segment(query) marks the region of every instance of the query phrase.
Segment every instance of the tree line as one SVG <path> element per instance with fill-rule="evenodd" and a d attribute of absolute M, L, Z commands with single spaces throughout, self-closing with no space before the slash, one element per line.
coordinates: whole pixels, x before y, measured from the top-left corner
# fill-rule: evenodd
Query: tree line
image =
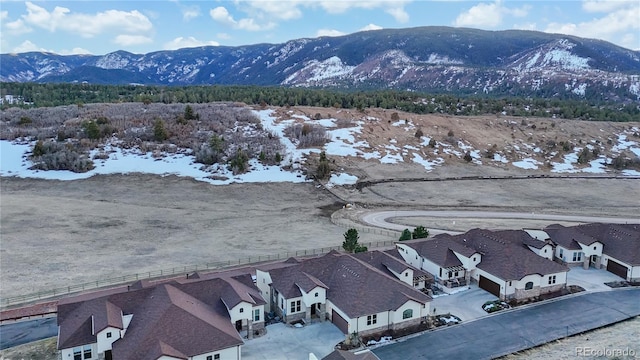
<path fill-rule="evenodd" d="M 208 103 L 222 101 L 241 102 L 250 105 L 329 107 L 355 109 L 377 108 L 394 109 L 419 114 L 440 114 L 470 116 L 491 114 L 530 117 L 552 117 L 570 119 L 624 122 L 629 121 L 640 121 L 640 106 L 635 102 L 626 104 L 614 101 L 602 100 L 576 100 L 552 98 L 499 97 L 457 94 L 452 93 L 430 94 L 406 91 L 386 90 L 350 91 L 304 88 L 246 86 L 157 86 L 50 83 L 0 83 L 0 96 L 11 95 L 22 100 L 17 104 L 2 104 L 3 110 L 10 106 L 33 107 L 50 107 L 64 105 L 95 103 L 133 102 L 174 104 L 179 103 Z"/>

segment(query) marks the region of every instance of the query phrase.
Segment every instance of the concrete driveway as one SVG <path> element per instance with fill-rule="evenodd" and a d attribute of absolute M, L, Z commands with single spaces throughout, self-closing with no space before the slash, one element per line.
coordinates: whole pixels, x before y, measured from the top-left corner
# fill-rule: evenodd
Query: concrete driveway
<path fill-rule="evenodd" d="M 492 294 L 480 288 L 475 283 L 470 285 L 469 289 L 450 295 L 439 296 L 433 299 L 431 303 L 431 311 L 436 310 L 435 314 L 443 314 L 450 313 L 457 316 L 464 321 L 473 320 L 488 314 L 482 309 L 482 305 L 487 301 L 497 300 L 498 298 Z"/>
<path fill-rule="evenodd" d="M 245 360 L 309 360 L 309 353 L 314 353 L 319 359 L 327 355 L 333 351 L 336 344 L 344 340 L 345 336 L 337 327 L 330 322 L 322 322 L 309 324 L 301 328 L 297 328 L 280 323 L 267 326 L 267 334 L 261 337 L 250 340 L 245 340 L 245 344 L 242 348 L 242 359 Z"/>
<path fill-rule="evenodd" d="M 571 267 L 569 272 L 567 274 L 567 285 L 575 285 L 580 286 L 587 291 L 609 291 L 613 289 L 604 284 L 610 282 L 623 281 L 624 279 L 604 269 L 598 269 L 590 268 L 585 270 L 581 267 Z"/>

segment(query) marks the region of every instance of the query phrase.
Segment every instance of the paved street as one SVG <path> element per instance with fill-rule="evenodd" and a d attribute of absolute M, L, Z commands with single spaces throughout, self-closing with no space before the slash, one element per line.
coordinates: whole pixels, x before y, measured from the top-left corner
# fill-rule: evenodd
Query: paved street
<path fill-rule="evenodd" d="M 514 311 L 508 311 L 469 322 L 425 333 L 419 336 L 375 349 L 374 353 L 382 360 L 429 359 L 489 359 L 508 354 L 623 320 L 640 315 L 640 288 L 592 293 L 584 293 L 548 302 L 520 307 Z M 640 352 L 640 344 L 629 344 L 636 347 L 636 351 Z"/>
<path fill-rule="evenodd" d="M 0 326 L 0 349 L 4 349 L 42 339 L 52 337 L 57 335 L 57 325 L 55 317 L 41 319 L 24 321 Z"/>

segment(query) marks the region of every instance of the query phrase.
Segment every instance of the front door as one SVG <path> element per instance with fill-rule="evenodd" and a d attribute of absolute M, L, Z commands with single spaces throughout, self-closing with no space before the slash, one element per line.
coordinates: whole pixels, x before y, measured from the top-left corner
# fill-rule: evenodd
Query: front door
<path fill-rule="evenodd" d="M 242 320 L 239 320 L 235 322 L 235 326 L 237 331 L 240 332 L 242 329 Z"/>
<path fill-rule="evenodd" d="M 106 350 L 104 354 L 105 356 L 105 360 L 112 360 L 112 350 Z"/>

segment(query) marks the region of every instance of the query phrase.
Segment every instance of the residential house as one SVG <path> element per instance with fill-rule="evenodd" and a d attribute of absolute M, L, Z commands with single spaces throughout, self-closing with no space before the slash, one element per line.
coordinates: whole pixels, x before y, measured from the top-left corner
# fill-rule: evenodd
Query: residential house
<path fill-rule="evenodd" d="M 153 285 L 148 282 L 138 282 L 127 288 L 101 295 L 81 296 L 60 301 L 58 305 L 58 348 L 62 360 L 115 359 L 180 359 L 209 360 L 240 359 L 243 340 L 239 332 L 246 331 L 249 338 L 257 331 L 264 328 L 264 302 L 254 284 L 250 274 L 227 276 L 219 274 L 220 278 L 200 279 L 197 275 L 188 280 L 166 281 Z"/>
<path fill-rule="evenodd" d="M 419 290 L 425 289 L 427 285 L 433 284 L 434 280 L 433 276 L 426 272 L 409 264 L 403 260 L 397 249 L 392 249 L 387 251 L 371 251 L 354 254 L 356 258 L 367 263 L 381 271 L 398 279 Z"/>
<path fill-rule="evenodd" d="M 532 238 L 526 231 L 518 230 L 494 231 L 479 229 L 474 229 L 463 234 L 455 235 L 441 234 L 430 239 L 405 241 L 396 243 L 397 250 L 407 262 L 434 275 L 436 284 L 447 293 L 453 292 L 457 287 L 466 286 L 472 281 L 477 282 L 480 287 L 504 300 L 521 300 L 560 290 L 566 286 L 566 276 L 568 268 L 551 260 L 553 250 L 551 244 Z"/>
<path fill-rule="evenodd" d="M 333 251 L 321 257 L 299 260 L 292 258 L 280 263 L 258 267 L 256 272 L 257 284 L 267 302 L 266 308 L 282 317 L 286 322 L 301 320 L 310 321 L 315 318 L 321 321 L 327 319 L 331 321 L 345 334 L 369 335 L 389 330 L 395 330 L 419 324 L 428 317 L 430 297 L 412 287 L 412 281 L 404 282 L 384 271 L 373 266 L 351 254 L 343 254 Z"/>
<path fill-rule="evenodd" d="M 567 227 L 557 224 L 546 227 L 544 231 L 555 245 L 555 257 L 569 265 L 580 265 L 587 270 L 590 266 L 598 269 L 604 268 L 628 281 L 640 281 L 640 224 L 609 224 L 595 223 Z"/>

